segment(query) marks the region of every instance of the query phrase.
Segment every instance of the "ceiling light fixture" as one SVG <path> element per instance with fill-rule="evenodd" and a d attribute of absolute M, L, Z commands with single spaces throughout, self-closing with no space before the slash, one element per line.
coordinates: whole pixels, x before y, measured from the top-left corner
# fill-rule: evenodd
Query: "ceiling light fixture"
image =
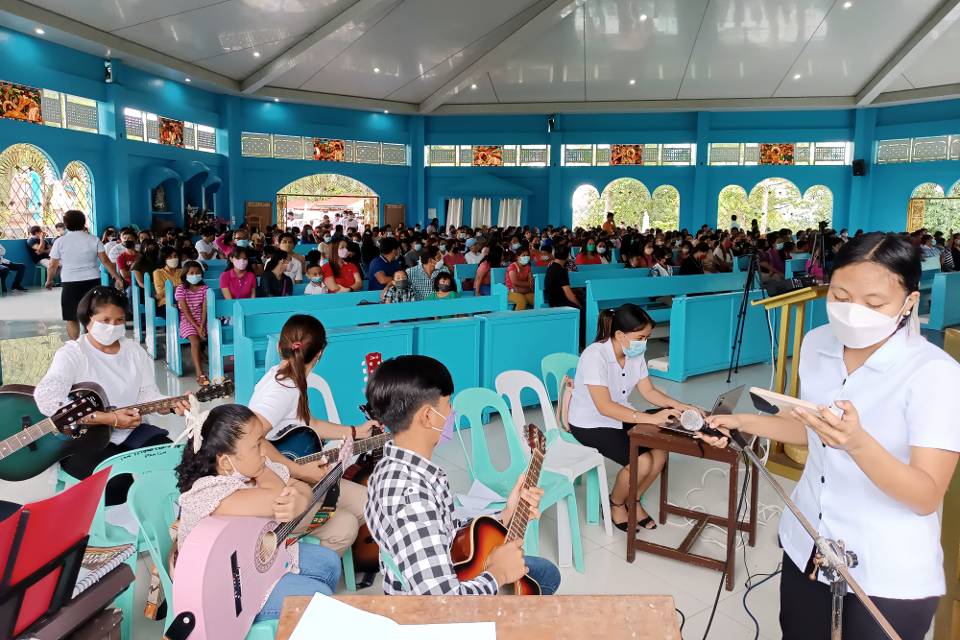
<path fill-rule="evenodd" d="M 629 82 L 630 85 L 635 85 L 636 83 L 636 79 L 630 79 Z"/>
<path fill-rule="evenodd" d="M 478 86 L 477 84 L 473 83 L 470 87 L 471 90 L 477 90 Z"/>
<path fill-rule="evenodd" d="M 256 51 L 253 52 L 253 57 L 258 58 L 261 56 L 260 52 Z"/>
<path fill-rule="evenodd" d="M 276 97 L 274 98 L 273 99 L 274 102 L 279 102 L 279 98 Z"/>
<path fill-rule="evenodd" d="M 384 114 L 388 114 L 390 113 L 388 109 L 387 111 L 386 108 L 383 112 Z"/>
<path fill-rule="evenodd" d="M 189 83 L 191 82 L 191 78 L 187 77 L 185 78 L 185 82 Z"/>
<path fill-rule="evenodd" d="M 373 73 L 380 73 L 381 71 L 382 70 L 378 67 L 374 67 L 373 71 L 375 72 Z"/>
<path fill-rule="evenodd" d="M 844 9 L 848 9 L 852 7 L 853 6 L 853 2 L 848 0 L 849 1 L 844 2 L 843 7 Z"/>
<path fill-rule="evenodd" d="M 648 17 L 647 14 L 642 14 L 638 17 L 641 22 L 646 21 Z"/>
<path fill-rule="evenodd" d="M 802 75 L 803 74 L 797 73 L 793 75 L 793 79 L 796 80 L 797 80 L 801 79 Z"/>
<path fill-rule="evenodd" d="M 34 30 L 37 35 L 43 35 L 45 34 L 45 30 L 42 28 L 38 27 Z"/>

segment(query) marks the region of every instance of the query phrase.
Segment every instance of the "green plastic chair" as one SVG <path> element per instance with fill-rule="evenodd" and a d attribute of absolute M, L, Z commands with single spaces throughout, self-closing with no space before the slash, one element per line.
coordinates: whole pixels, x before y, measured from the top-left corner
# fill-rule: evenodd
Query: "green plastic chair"
<path fill-rule="evenodd" d="M 125 473 L 133 474 L 136 478 L 145 474 L 162 471 L 172 472 L 182 459 L 183 445 L 162 444 L 118 454 L 103 461 L 95 468 L 94 473 L 106 468 L 111 467 L 110 478 Z M 108 523 L 105 518 L 106 508 L 102 496 L 90 530 L 89 546 L 108 546 L 134 544 L 134 553 L 127 562 L 135 576 L 137 559 L 141 550 L 142 537 L 138 535 L 131 535 L 127 529 Z M 122 612 L 121 637 L 125 640 L 132 639 L 132 625 L 134 598 L 134 590 L 132 585 L 117 597 L 114 603 Z M 77 483 L 75 479 L 60 468 L 58 482 L 58 491 Z"/>
<path fill-rule="evenodd" d="M 523 450 L 526 444 L 522 443 L 503 398 L 493 391 L 485 388 L 467 388 L 454 397 L 453 407 L 458 417 L 458 427 L 462 427 L 464 422 L 469 426 L 472 446 L 472 460 L 467 450 L 461 432 L 457 431 L 472 481 L 479 480 L 488 487 L 503 496 L 508 496 L 520 475 L 527 470 L 527 458 Z M 545 491 L 540 504 L 540 512 L 557 505 L 558 539 L 558 554 L 561 566 L 569 566 L 568 558 L 572 555 L 574 565 L 578 571 L 584 572 L 583 552 L 574 484 L 564 476 L 544 470 L 537 485 Z M 497 469 L 490 455 L 485 434 L 483 417 L 488 409 L 500 414 L 508 448 L 509 462 L 504 470 Z M 530 555 L 537 555 L 539 550 L 539 520 L 530 522 L 524 539 L 524 551 Z"/>
<path fill-rule="evenodd" d="M 565 375 L 575 374 L 580 358 L 576 355 L 561 352 L 545 355 L 541 361 L 541 378 L 552 398 L 559 398 L 560 389 L 560 385 Z M 553 379 L 553 385 L 551 386 L 551 376 Z"/>
<path fill-rule="evenodd" d="M 169 526 L 177 516 L 177 503 L 180 493 L 177 487 L 176 476 L 172 470 L 155 472 L 142 476 L 135 481 L 130 490 L 127 503 L 138 524 L 141 539 L 156 567 L 163 591 L 167 598 L 167 616 L 163 626 L 166 630 L 173 621 L 174 613 L 172 603 L 173 585 L 167 570 L 172 543 L 169 533 Z M 245 640 L 274 640 L 278 621 L 263 621 L 253 625 L 247 635 Z"/>
<path fill-rule="evenodd" d="M 342 573 L 344 580 L 345 586 L 348 591 L 356 591 L 356 583 L 354 565 L 352 552 L 352 548 L 348 547 L 342 557 Z M 299 539 L 300 543 L 320 545 L 319 540 L 312 536 L 308 535 Z"/>

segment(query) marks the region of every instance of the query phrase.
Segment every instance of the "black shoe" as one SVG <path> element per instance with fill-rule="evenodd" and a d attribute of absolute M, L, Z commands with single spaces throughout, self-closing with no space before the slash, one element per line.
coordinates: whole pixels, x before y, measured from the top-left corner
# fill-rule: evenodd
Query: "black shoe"
<path fill-rule="evenodd" d="M 13 291 L 21 292 L 25 292 L 29 291 L 25 288 L 21 287 L 13 287 Z"/>

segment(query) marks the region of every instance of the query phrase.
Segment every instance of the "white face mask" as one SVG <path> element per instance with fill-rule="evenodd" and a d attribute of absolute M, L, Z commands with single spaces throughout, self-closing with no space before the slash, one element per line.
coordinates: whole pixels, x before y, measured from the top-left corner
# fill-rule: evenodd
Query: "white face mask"
<path fill-rule="evenodd" d="M 859 349 L 868 347 L 878 343 L 892 335 L 897 329 L 903 317 L 902 313 L 907 303 L 906 300 L 898 312 L 893 316 L 888 316 L 865 306 L 854 303 L 828 301 L 826 306 L 830 327 L 837 339 L 846 347 L 854 349 Z"/>
<path fill-rule="evenodd" d="M 125 324 L 115 325 L 94 321 L 89 331 L 90 335 L 100 344 L 104 346 L 112 345 L 125 335 Z"/>
<path fill-rule="evenodd" d="M 167 267 L 172 269 L 178 267 L 179 263 L 179 259 L 177 258 L 170 258 L 166 260 L 166 265 Z"/>

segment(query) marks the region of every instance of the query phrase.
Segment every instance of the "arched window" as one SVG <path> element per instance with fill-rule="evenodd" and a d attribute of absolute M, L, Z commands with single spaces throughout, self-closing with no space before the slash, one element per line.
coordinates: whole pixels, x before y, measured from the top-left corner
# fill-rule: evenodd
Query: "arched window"
<path fill-rule="evenodd" d="M 940 231 L 946 234 L 960 229 L 960 180 L 945 195 L 943 187 L 935 183 L 924 183 L 919 185 L 913 190 L 908 207 L 908 215 L 907 230 L 912 232 L 923 227 L 931 232 Z"/>
<path fill-rule="evenodd" d="M 277 194 L 278 225 L 284 226 L 302 226 L 307 223 L 315 226 L 326 214 L 332 222 L 336 214 L 348 211 L 359 216 L 365 226 L 378 226 L 380 222 L 378 194 L 365 184 L 348 176 L 337 174 L 317 174 L 303 177 L 282 187 Z"/>
<path fill-rule="evenodd" d="M 572 228 L 593 228 L 601 225 L 605 219 L 605 212 L 602 207 L 599 193 L 593 185 L 584 184 L 577 187 L 573 194 L 572 201 Z"/>
<path fill-rule="evenodd" d="M 914 189 L 911 195 L 911 198 L 944 198 L 944 191 L 943 187 L 936 183 L 928 182 L 919 185 Z"/>
<path fill-rule="evenodd" d="M 92 175 L 87 166 L 78 160 L 68 163 L 63 172 L 62 187 L 64 194 L 66 207 L 63 211 L 74 209 L 84 212 L 87 216 L 88 224 L 91 230 L 97 229 L 96 221 Z"/>
<path fill-rule="evenodd" d="M 717 229 L 730 229 L 732 216 L 736 215 L 740 228 L 748 228 L 752 217 L 749 208 L 746 191 L 740 185 L 728 185 L 721 190 L 718 196 Z"/>
<path fill-rule="evenodd" d="M 652 198 L 652 208 L 649 221 L 649 228 L 667 230 L 679 230 L 680 198 L 679 190 L 670 185 L 661 185 L 654 190 Z"/>
<path fill-rule="evenodd" d="M 612 181 L 606 186 L 601 194 L 602 207 L 604 212 L 613 212 L 615 222 L 619 225 L 641 228 L 646 218 L 648 224 L 652 206 L 652 199 L 649 191 L 645 185 L 637 179 L 624 177 Z"/>

